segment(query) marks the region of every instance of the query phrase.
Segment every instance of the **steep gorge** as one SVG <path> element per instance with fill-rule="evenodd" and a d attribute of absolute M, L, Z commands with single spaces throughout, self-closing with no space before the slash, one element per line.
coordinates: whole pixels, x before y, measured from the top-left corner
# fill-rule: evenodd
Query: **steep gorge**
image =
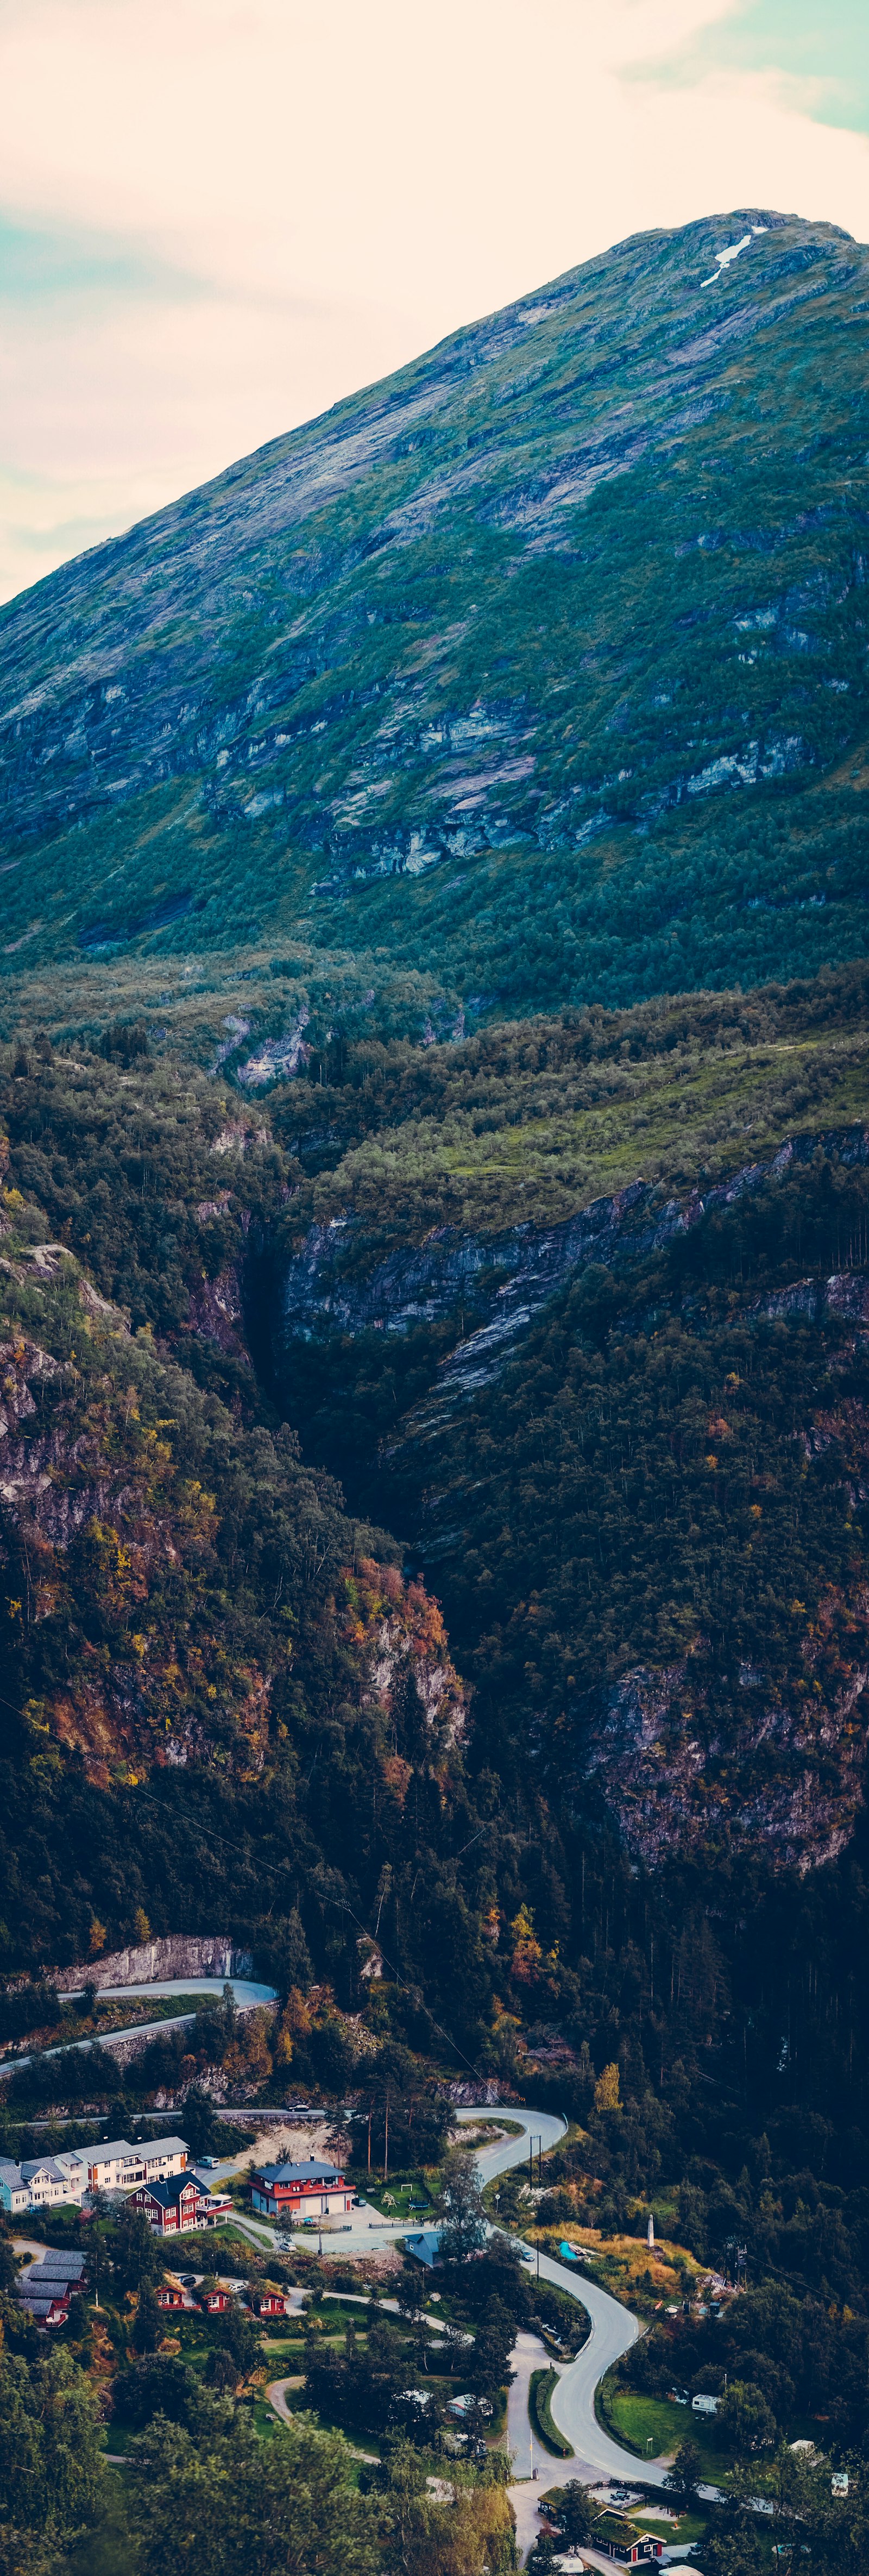
<path fill-rule="evenodd" d="M 6 985 L 2 1510 L 8 1907 L 37 1958 L 79 1959 L 98 1930 L 123 1947 L 141 1905 L 165 1937 L 226 1919 L 229 1937 L 271 1945 L 298 1916 L 323 1990 L 358 2006 L 360 1943 L 377 1931 L 393 1967 L 395 2025 L 416 2047 L 439 2032 L 486 2073 L 510 2051 L 516 1923 L 534 1917 L 539 2009 L 578 2029 L 580 1988 L 619 2021 L 607 1960 L 612 1890 L 628 1944 L 705 1872 L 713 1910 L 731 1885 L 828 1886 L 862 1846 L 869 1569 L 866 1562 L 869 1095 L 865 929 L 865 251 L 832 228 L 751 211 L 741 258 L 711 275 L 731 228 L 716 221 L 624 244 L 55 576 L 5 613 Z"/>

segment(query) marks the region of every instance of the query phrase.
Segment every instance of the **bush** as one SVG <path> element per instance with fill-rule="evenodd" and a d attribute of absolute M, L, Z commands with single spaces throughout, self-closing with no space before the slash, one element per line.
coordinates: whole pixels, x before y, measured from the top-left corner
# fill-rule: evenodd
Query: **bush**
<path fill-rule="evenodd" d="M 720 2402 L 715 2422 L 717 2434 L 724 2449 L 734 2457 L 753 2455 L 772 2448 L 776 2438 L 776 2424 L 774 2415 L 760 2389 L 750 2383 L 733 2381 Z"/>
<path fill-rule="evenodd" d="M 552 2420 L 550 2409 L 550 2401 L 559 2375 L 552 2369 L 532 2372 L 529 2387 L 529 2412 L 532 2424 L 545 2448 L 557 2457 L 564 2459 L 574 2456 L 572 2446 L 560 2432 Z"/>

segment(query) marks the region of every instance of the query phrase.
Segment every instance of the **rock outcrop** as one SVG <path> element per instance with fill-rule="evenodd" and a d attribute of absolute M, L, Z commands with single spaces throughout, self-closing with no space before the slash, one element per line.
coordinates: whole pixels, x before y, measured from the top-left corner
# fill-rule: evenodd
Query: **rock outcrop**
<path fill-rule="evenodd" d="M 521 1224 L 488 1235 L 436 1227 L 417 1246 L 401 1246 L 370 1264 L 362 1228 L 352 1214 L 312 1229 L 284 1272 L 274 1332 L 276 1372 L 291 1384 L 293 1344 L 370 1334 L 405 1335 L 419 1325 L 454 1319 L 456 1344 L 437 1367 L 430 1392 L 401 1423 L 395 1445 L 431 1443 L 447 1424 L 456 1407 L 479 1393 L 517 1354 L 528 1328 L 565 1282 L 591 1265 L 636 1264 L 696 1227 L 709 1213 L 728 1207 L 822 1153 L 851 1166 L 869 1163 L 869 1127 L 848 1128 L 787 1138 L 775 1154 L 739 1168 L 723 1181 L 675 1197 L 658 1184 L 637 1180 L 550 1229 Z M 851 1276 L 798 1283 L 758 1302 L 758 1312 L 857 1315 L 864 1291 Z"/>
<path fill-rule="evenodd" d="M 773 1689 L 762 1671 L 744 1667 L 724 1718 L 686 1661 L 657 1670 L 636 1666 L 601 1696 L 588 1722 L 583 1776 L 598 1783 L 629 1851 L 651 1869 L 677 1854 L 763 1850 L 773 1867 L 794 1866 L 801 1874 L 832 1858 L 847 1845 L 864 1794 L 867 1734 L 865 1694 L 869 1675 L 869 1596 L 862 1592 L 848 1605 L 856 1632 L 851 1668 L 839 1688 L 828 1696 L 815 1682 L 825 1623 L 804 1641 L 804 1677 L 793 1697 Z"/>
<path fill-rule="evenodd" d="M 106 1987 L 134 1985 L 187 1976 L 225 1979 L 251 1976 L 253 1967 L 252 1953 L 234 1946 L 224 1934 L 200 1936 L 180 1935 L 160 1936 L 116 1952 L 105 1953 L 62 1969 L 44 1971 L 45 1981 L 62 1993 L 74 1993 L 93 1983 L 99 1991 Z"/>

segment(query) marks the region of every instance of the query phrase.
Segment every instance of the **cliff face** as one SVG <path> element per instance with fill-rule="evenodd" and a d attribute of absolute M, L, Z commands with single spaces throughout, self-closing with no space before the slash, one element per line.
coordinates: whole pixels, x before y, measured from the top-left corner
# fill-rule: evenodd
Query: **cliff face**
<path fill-rule="evenodd" d="M 761 1851 L 773 1868 L 819 1866 L 847 1843 L 865 1791 L 869 1578 L 862 1528 L 869 1496 L 866 1183 L 869 1131 L 861 1125 L 791 1138 L 724 1180 L 675 1194 L 639 1181 L 554 1226 L 462 1235 L 455 1227 L 389 1246 L 385 1211 L 376 1247 L 359 1218 L 313 1229 L 287 1271 L 280 1303 L 287 1402 L 311 1374 L 325 1423 L 324 1373 L 357 1392 L 357 1424 L 377 1438 L 370 1391 L 378 1368 L 387 1391 L 403 1383 L 392 1351 L 427 1349 L 427 1387 L 403 1408 L 383 1403 L 378 1455 L 367 1453 L 381 1511 L 412 1532 L 420 1563 L 436 1573 L 455 1653 L 475 1684 L 478 1728 L 508 1728 L 541 1792 L 575 1814 L 602 1803 L 631 1854 L 651 1868 L 678 1854 Z M 854 1266 L 827 1266 L 836 1247 Z"/>
<path fill-rule="evenodd" d="M 12 1308 L 26 1302 L 32 1329 L 13 1324 L 0 1342 L 0 1560 L 5 1572 L 9 1682 L 18 1690 L 34 1760 L 54 1765 L 74 1757 L 95 1782 L 136 1784 L 152 1771 L 200 1762 L 249 1782 L 265 1777 L 292 1732 L 287 1721 L 308 1654 L 316 1672 L 333 1664 L 381 1753 L 388 1785 L 403 1797 L 414 1763 L 441 1769 L 463 1731 L 464 1703 L 438 1610 L 419 1582 L 407 1586 L 396 1567 L 354 1554 L 355 1529 L 301 1468 L 291 1441 L 283 1467 L 269 1439 L 234 1428 L 228 1416 L 200 1402 L 190 1381 L 83 1279 L 64 1245 L 16 1246 L 2 1265 Z M 276 1498 L 282 1518 L 272 1540 L 268 1597 L 243 1607 L 233 1563 L 263 1548 L 262 1511 Z"/>
<path fill-rule="evenodd" d="M 807 1166 L 818 1153 L 857 1168 L 869 1163 L 869 1128 L 855 1128 L 792 1136 L 769 1158 L 747 1164 L 719 1183 L 672 1196 L 660 1185 L 637 1180 L 612 1195 L 595 1200 L 561 1225 L 545 1228 L 526 1224 L 484 1234 L 434 1227 L 421 1243 L 372 1257 L 362 1225 L 352 1214 L 311 1228 L 300 1251 L 288 1263 L 281 1278 L 272 1330 L 276 1374 L 291 1406 L 298 1344 L 338 1345 L 373 1333 L 405 1337 L 421 1328 L 447 1323 L 454 1345 L 432 1370 L 431 1390 L 396 1429 L 389 1448 L 435 1441 L 456 1409 L 488 1387 L 518 1355 L 524 1336 L 563 1286 L 591 1266 L 638 1265 L 697 1229 L 711 1215 L 736 1208 L 742 1199 Z M 851 1277 L 792 1284 L 758 1302 L 766 1313 L 859 1314 L 862 1290 Z"/>
<path fill-rule="evenodd" d="M 405 1583 L 397 1570 L 362 1558 L 355 1572 L 346 1577 L 349 1606 L 342 1630 L 362 1672 L 362 1706 L 374 1712 L 379 1723 L 382 1769 L 389 1785 L 402 1805 L 415 1765 L 442 1767 L 452 1747 L 461 1743 L 466 1728 L 466 1694 L 451 1661 L 441 1611 L 421 1582 Z"/>
<path fill-rule="evenodd" d="M 44 1981 L 63 1994 L 76 1994 L 92 1983 L 98 1990 L 142 1984 L 183 1976 L 225 1979 L 252 1975 L 253 1963 L 251 1952 L 234 1947 L 225 1936 L 168 1935 L 153 1939 L 57 1968 L 44 1968 Z M 14 1993 L 27 1986 L 27 1978 L 8 1980 L 5 1992 Z"/>
<path fill-rule="evenodd" d="M 772 1867 L 795 1866 L 802 1874 L 834 1857 L 849 1840 L 866 1788 L 867 1711 L 864 1695 L 869 1677 L 869 1590 L 861 1585 L 847 1603 L 831 1597 L 821 1602 L 818 1620 L 808 1625 L 802 1647 L 803 1672 L 790 1691 L 759 1668 L 744 1665 L 737 1676 L 737 1699 L 717 1712 L 692 1664 L 685 1660 L 656 1672 L 640 1666 L 627 1672 L 599 1701 L 588 1726 L 583 1777 L 598 1784 L 629 1851 L 652 1869 L 674 1854 L 762 1851 Z M 825 1670 L 830 1639 L 841 1624 L 848 1630 L 847 1650 L 832 1678 Z"/>

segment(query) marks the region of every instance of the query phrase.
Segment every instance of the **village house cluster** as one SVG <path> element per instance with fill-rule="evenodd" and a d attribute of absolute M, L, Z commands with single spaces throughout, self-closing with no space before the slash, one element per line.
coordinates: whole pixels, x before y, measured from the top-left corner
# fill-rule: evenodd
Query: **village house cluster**
<path fill-rule="evenodd" d="M 134 2144 L 124 2139 L 106 2140 L 79 2150 L 67 2150 L 20 2163 L 0 2159 L 0 2207 L 10 2216 L 20 2217 L 30 2210 L 42 2210 L 64 2204 L 81 2205 L 86 2197 L 100 2191 L 130 2193 L 139 2185 L 154 2186 L 180 2174 L 187 2165 L 188 2143 L 178 2136 Z"/>

